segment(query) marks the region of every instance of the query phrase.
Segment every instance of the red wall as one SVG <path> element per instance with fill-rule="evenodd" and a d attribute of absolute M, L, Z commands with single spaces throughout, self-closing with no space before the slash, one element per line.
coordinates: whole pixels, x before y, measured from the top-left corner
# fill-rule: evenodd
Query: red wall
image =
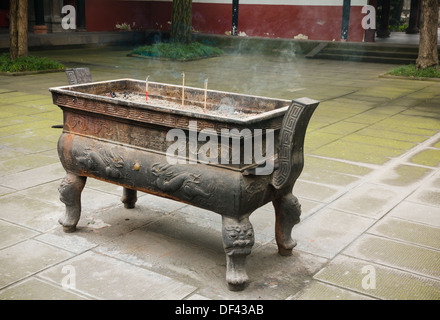
<path fill-rule="evenodd" d="M 366 15 L 362 13 L 362 6 L 353 6 L 350 11 L 350 15 L 349 32 L 348 41 L 363 41 L 364 39 L 365 31 L 362 27 L 362 20 L 365 16 Z"/>
<path fill-rule="evenodd" d="M 9 11 L 7 10 L 0 10 L 0 27 L 7 27 L 9 26 L 9 22 L 8 17 Z"/>
<path fill-rule="evenodd" d="M 239 14 L 238 31 L 250 36 L 258 36 L 276 38 L 292 38 L 300 33 L 307 36 L 311 40 L 340 40 L 342 13 L 342 6 L 299 6 L 277 5 L 247 5 L 241 4 L 239 8 Z M 109 31 L 114 30 L 117 23 L 136 23 L 136 29 L 147 29 L 170 30 L 172 2 L 166 2 L 100 0 L 86 0 L 86 26 L 88 31 Z M 193 30 L 203 33 L 224 34 L 227 31 L 231 31 L 232 17 L 232 1 L 231 4 L 221 4 L 193 3 Z M 364 33 L 360 22 L 364 16 L 361 12 L 362 6 L 351 7 L 349 34 L 348 41 L 362 41 Z"/>
<path fill-rule="evenodd" d="M 194 30 L 199 32 L 208 33 L 223 34 L 227 31 L 231 31 L 232 21 L 232 0 L 230 4 L 219 4 L 197 3 L 193 3 L 192 11 L 193 13 L 193 17 L 192 21 Z"/>
<path fill-rule="evenodd" d="M 130 1 L 106 0 L 86 0 L 86 29 L 89 31 L 111 31 L 116 30 L 116 24 L 126 23 L 132 25 L 135 21 L 135 29 L 139 29 L 143 30 L 150 29 L 156 29 L 164 28 L 171 19 L 171 3 L 165 2 Z"/>
<path fill-rule="evenodd" d="M 270 37 L 291 38 L 299 34 L 307 35 L 309 39 L 326 40 L 339 39 L 341 29 L 342 7 L 318 6 L 272 6 L 264 5 L 256 6 L 244 5 L 240 6 L 239 17 L 239 31 L 243 31 L 250 36 L 263 36 L 268 33 Z"/>
<path fill-rule="evenodd" d="M 240 4 L 239 11 L 238 31 L 246 33 L 249 36 L 275 37 L 284 38 L 292 38 L 299 34 L 307 35 L 312 40 L 339 40 L 341 31 L 342 11 L 342 6 L 297 6 L 275 5 L 246 5 Z M 231 31 L 232 17 L 232 5 L 226 4 L 211 4 L 193 3 L 193 26 L 195 30 L 205 33 L 212 33 L 223 34 L 227 31 Z M 361 11 L 362 6 L 353 6 L 350 12 L 349 41 L 363 41 L 364 31 L 361 25 L 361 21 L 364 16 Z"/>

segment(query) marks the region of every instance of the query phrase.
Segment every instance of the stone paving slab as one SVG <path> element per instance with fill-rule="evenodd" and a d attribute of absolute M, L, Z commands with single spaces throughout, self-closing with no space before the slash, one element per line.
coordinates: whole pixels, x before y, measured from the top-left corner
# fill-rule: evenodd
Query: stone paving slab
<path fill-rule="evenodd" d="M 302 204 L 303 214 L 292 235 L 298 242 L 292 257 L 279 257 L 274 238 L 274 209 L 270 202 L 250 215 L 257 241 L 246 263 L 250 282 L 243 292 L 229 292 L 224 281 L 226 264 L 221 239 L 221 216 L 181 203 L 141 193 L 135 209 L 125 209 L 120 201 L 122 187 L 89 178 L 82 194 L 83 213 L 76 233 L 64 234 L 57 221 L 65 209 L 56 190 L 65 173 L 58 160 L 56 144 L 61 131 L 50 126 L 62 123 L 62 112 L 52 101 L 48 88 L 68 84 L 64 73 L 31 75 L 18 78 L 0 76 L 0 241 L 0 299 L 181 299 L 185 300 L 278 299 L 300 300 L 321 299 L 440 299 L 440 201 L 440 83 L 378 78 L 392 65 L 312 60 L 304 60 L 296 56 L 231 55 L 186 63 L 129 59 L 125 48 L 97 48 L 41 51 L 36 54 L 69 61 L 67 66 L 90 66 L 95 81 L 122 78 L 144 79 L 149 74 L 152 81 L 180 84 L 180 73 L 185 71 L 187 85 L 203 88 L 203 80 L 209 76 L 209 88 L 288 99 L 308 96 L 322 101 L 308 127 L 305 143 L 305 168 L 293 191 Z M 75 273 L 75 288 L 63 288 L 66 278 L 73 269 Z"/>
<path fill-rule="evenodd" d="M 389 212 L 389 216 L 394 217 L 401 218 L 407 220 L 430 225 L 435 226 L 436 228 L 440 227 L 440 207 L 436 207 L 428 204 L 417 203 L 405 200 L 400 203 Z"/>
<path fill-rule="evenodd" d="M 387 186 L 387 187 L 381 185 L 370 183 L 366 183 L 357 187 L 347 194 L 334 201 L 330 206 L 331 208 L 345 211 L 371 218 L 378 219 L 380 218 L 401 201 L 409 194 L 409 191 L 394 187 Z"/>
<path fill-rule="evenodd" d="M 376 220 L 332 209 L 323 209 L 313 215 L 294 228 L 292 234 L 298 242 L 297 249 L 330 259 L 333 258 L 349 244 L 358 237 L 373 224 Z"/>
<path fill-rule="evenodd" d="M 17 190 L 21 190 L 36 186 L 44 183 L 53 181 L 64 177 L 65 172 L 60 163 L 55 163 L 50 165 L 42 166 L 32 169 L 21 171 L 13 174 L 7 175 L 0 177 L 0 184 L 6 187 L 11 188 Z"/>
<path fill-rule="evenodd" d="M 316 296 L 321 300 L 372 300 L 375 298 L 368 296 L 364 295 L 337 287 L 321 282 L 314 280 L 312 280 L 310 284 L 302 291 L 298 294 L 290 297 L 286 300 L 316 300 Z"/>
<path fill-rule="evenodd" d="M 5 287 L 5 286 L 18 281 L 43 270 L 52 265 L 56 264 L 73 256 L 71 253 L 39 242 L 34 240 L 27 240 L 5 248 L 0 251 L 0 258 L 2 262 L 0 266 L 0 271 L 2 275 L 0 282 L 0 287 Z"/>
<path fill-rule="evenodd" d="M 438 267 L 438 262 L 440 258 L 440 252 L 432 249 L 414 245 L 380 237 L 369 235 L 364 235 L 343 252 L 345 254 L 365 260 L 373 261 L 377 263 L 397 268 L 418 274 L 433 278 L 440 279 L 440 271 Z"/>
<path fill-rule="evenodd" d="M 75 286 L 69 290 L 85 293 L 93 298 L 98 299 L 153 300 L 182 299 L 196 290 L 196 287 L 181 282 L 148 270 L 119 260 L 89 251 L 78 256 L 66 262 L 50 268 L 38 275 L 44 279 L 49 280 L 57 284 L 61 283 L 68 272 L 63 272 L 63 270 L 75 270 Z"/>
<path fill-rule="evenodd" d="M 4 290 L 0 292 L 0 299 L 3 300 L 85 300 L 89 298 L 59 287 L 48 282 L 34 277 L 31 277 L 15 285 L 13 285 Z"/>
<path fill-rule="evenodd" d="M 56 227 L 59 218 L 63 211 L 63 207 L 56 205 L 52 205 L 44 201 L 37 199 L 29 198 L 25 196 L 12 193 L 7 195 L 0 197 L 0 205 L 2 209 L 0 212 L 0 218 L 7 222 L 12 223 L 41 232 L 46 232 Z"/>
<path fill-rule="evenodd" d="M 410 164 L 398 164 L 397 166 L 391 167 L 383 174 L 372 179 L 373 183 L 383 184 L 391 186 L 399 187 L 405 187 L 410 186 L 416 184 L 434 172 L 433 169 L 414 165 Z"/>
<path fill-rule="evenodd" d="M 436 280 L 407 272 L 402 271 L 396 268 L 392 268 L 370 262 L 341 255 L 336 258 L 327 266 L 318 272 L 314 278 L 321 281 L 378 299 L 393 300 L 438 300 L 440 297 L 440 282 Z M 374 274 L 375 284 L 370 281 Z"/>
<path fill-rule="evenodd" d="M 438 228 L 431 226 L 407 221 L 395 218 L 386 217 L 368 231 L 368 233 L 376 235 L 395 239 L 420 245 L 439 250 L 440 248 L 440 233 L 438 232 Z"/>
<path fill-rule="evenodd" d="M 7 222 L 3 220 L 0 220 L 0 248 L 5 248 L 16 243 L 33 237 L 40 234 L 38 232 Z"/>
<path fill-rule="evenodd" d="M 6 159 L 0 162 L 0 178 L 4 181 L 8 181 L 3 177 L 11 176 L 15 174 L 23 176 L 22 172 L 34 169 L 38 171 L 42 167 L 44 167 L 52 164 L 55 166 L 59 165 L 59 159 L 54 158 L 52 155 L 46 154 L 42 152 L 33 154 L 23 154 L 15 152 L 10 152 L 7 150 L 7 155 L 5 155 Z M 8 182 L 11 184 L 17 184 L 12 182 Z"/>

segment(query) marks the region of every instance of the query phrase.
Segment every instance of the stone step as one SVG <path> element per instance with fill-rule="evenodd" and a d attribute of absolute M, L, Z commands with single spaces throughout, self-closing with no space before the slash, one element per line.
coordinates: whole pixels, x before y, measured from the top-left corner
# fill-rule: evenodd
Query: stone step
<path fill-rule="evenodd" d="M 343 60 L 351 61 L 368 62 L 384 63 L 393 64 L 408 64 L 415 63 L 416 59 L 400 57 L 394 57 L 372 56 L 359 55 L 349 54 L 339 54 L 325 53 L 321 53 L 317 55 L 316 54 L 315 58 L 320 59 Z"/>
<path fill-rule="evenodd" d="M 398 50 L 398 51 L 390 50 L 389 51 L 387 47 L 386 50 L 351 49 L 333 48 L 328 48 L 322 52 L 328 54 L 350 55 L 354 55 L 362 57 L 389 57 L 409 59 L 417 59 L 418 54 L 418 50 L 414 50 L 410 51 L 409 50 L 403 51 Z"/>
<path fill-rule="evenodd" d="M 400 46 L 402 45 L 379 46 L 373 43 L 344 43 L 334 42 L 332 43 L 321 43 L 314 47 L 306 56 L 308 58 L 325 59 L 369 62 L 398 64 L 409 64 L 416 62 L 418 55 L 418 46 Z"/>

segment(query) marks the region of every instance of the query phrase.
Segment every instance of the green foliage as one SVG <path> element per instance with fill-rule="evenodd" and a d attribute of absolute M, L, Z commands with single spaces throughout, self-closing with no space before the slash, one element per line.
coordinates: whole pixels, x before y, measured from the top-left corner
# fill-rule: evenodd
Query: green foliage
<path fill-rule="evenodd" d="M 440 78 L 440 68 L 438 67 L 432 67 L 425 69 L 417 69 L 415 65 L 411 64 L 413 65 L 407 65 L 396 68 L 387 73 L 389 74 L 397 76 L 401 76 L 419 78 Z"/>
<path fill-rule="evenodd" d="M 136 48 L 132 50 L 132 54 L 142 55 L 146 56 L 163 58 L 175 60 L 189 60 L 207 57 L 216 56 L 223 54 L 223 50 L 218 48 L 209 46 L 196 42 L 189 44 L 183 44 L 174 42 L 172 43 L 162 43 L 164 42 L 151 45 L 143 46 Z"/>
<path fill-rule="evenodd" d="M 19 72 L 30 71 L 53 70 L 60 70 L 65 69 L 63 65 L 55 61 L 45 57 L 36 57 L 34 56 L 20 57 L 12 61 L 11 61 L 8 53 L 4 53 L 3 55 L 0 55 L 0 72 Z"/>
<path fill-rule="evenodd" d="M 393 25 L 395 26 L 390 25 L 390 31 L 395 32 L 405 32 L 407 30 L 408 26 L 408 24 L 404 23 L 399 25 Z"/>

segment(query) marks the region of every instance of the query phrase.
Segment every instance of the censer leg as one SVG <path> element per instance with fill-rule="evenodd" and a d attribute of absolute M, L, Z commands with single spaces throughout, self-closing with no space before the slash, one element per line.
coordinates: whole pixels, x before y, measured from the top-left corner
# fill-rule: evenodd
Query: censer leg
<path fill-rule="evenodd" d="M 59 219 L 59 223 L 63 226 L 63 232 L 73 232 L 76 230 L 76 226 L 80 218 L 81 210 L 81 193 L 85 185 L 86 181 L 86 177 L 82 176 L 78 176 L 70 173 L 68 173 L 62 181 L 60 186 L 58 189 L 60 193 L 60 200 L 66 205 L 66 209 L 64 215 Z"/>
<path fill-rule="evenodd" d="M 124 206 L 126 209 L 130 209 L 135 208 L 135 204 L 137 200 L 137 190 L 135 190 L 123 187 L 123 195 L 121 199 L 121 200 L 124 204 Z"/>
<path fill-rule="evenodd" d="M 248 279 L 245 267 L 245 257 L 251 253 L 251 249 L 254 243 L 254 234 L 253 229 L 248 217 L 242 218 L 241 219 L 222 216 L 223 228 L 223 242 L 226 255 L 227 268 L 226 273 L 226 280 L 231 291 L 238 291 L 243 290 Z"/>
<path fill-rule="evenodd" d="M 273 204 L 275 209 L 276 218 L 275 227 L 275 234 L 279 252 L 280 255 L 285 256 L 292 255 L 292 249 L 297 245 L 296 241 L 292 239 L 291 235 L 292 229 L 294 225 L 300 222 L 301 209 L 301 205 L 299 204 L 298 199 L 292 194 L 290 193 L 285 195 L 280 198 L 273 200 Z"/>

